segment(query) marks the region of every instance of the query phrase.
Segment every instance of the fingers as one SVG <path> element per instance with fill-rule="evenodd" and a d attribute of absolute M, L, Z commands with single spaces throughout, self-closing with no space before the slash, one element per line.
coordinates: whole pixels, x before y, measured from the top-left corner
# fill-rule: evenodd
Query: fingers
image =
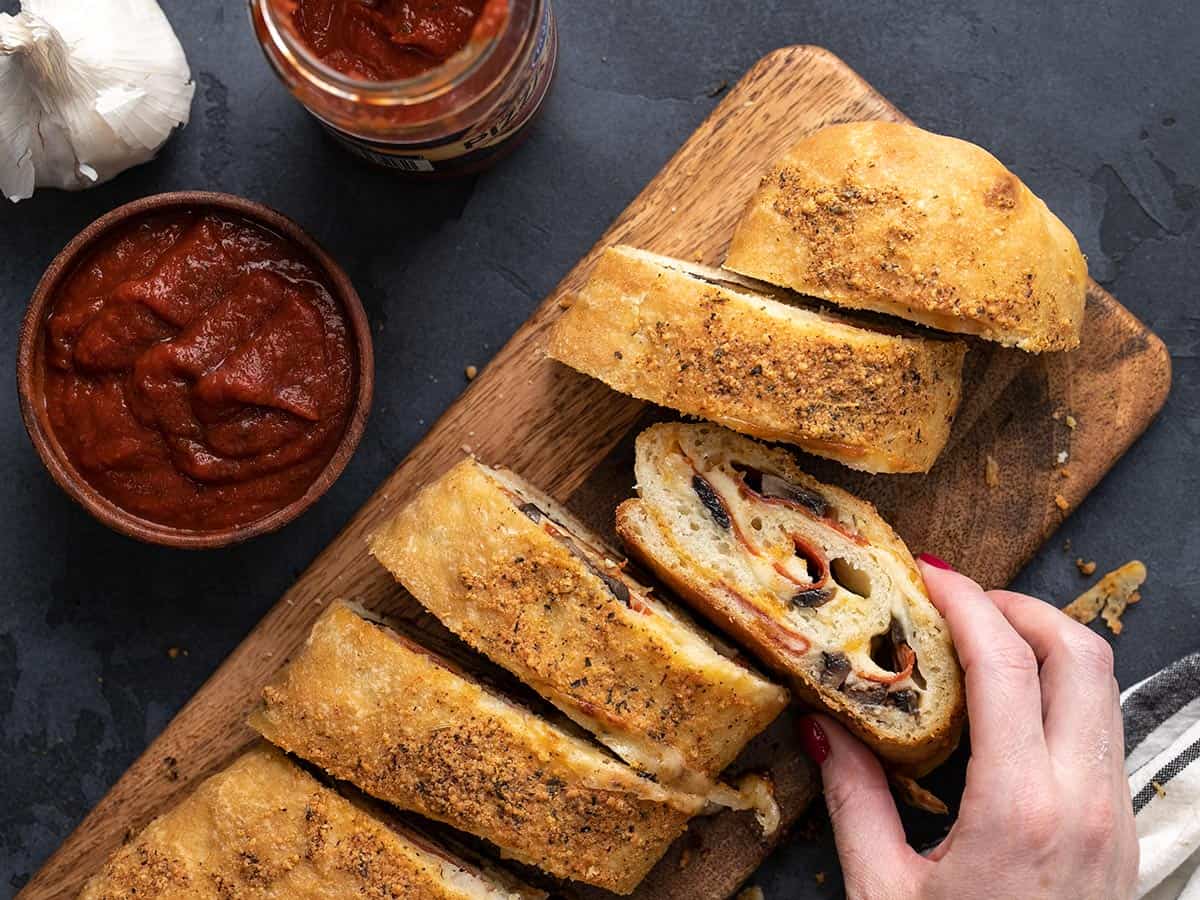
<path fill-rule="evenodd" d="M 989 596 L 1023 639 L 1032 647 L 1041 667 L 1042 700 L 1045 736 L 1050 753 L 1061 762 L 1075 764 L 1102 763 L 1123 781 L 1123 742 L 1120 724 L 1119 695 L 1113 672 L 1112 651 L 1107 641 L 1049 604 L 1029 596 L 1006 591 L 992 591 Z"/>
<path fill-rule="evenodd" d="M 1049 752 L 1056 765 L 1059 783 L 1076 812 L 1102 833 L 1106 826 L 1126 836 L 1121 845 L 1136 848 L 1132 813 L 1124 767 L 1123 725 L 1109 642 L 1047 603 L 1025 595 L 1000 590 L 989 594 L 1038 656 L 1041 666 L 1045 734 Z M 1126 859 L 1116 857 L 1111 863 L 1115 880 L 1130 868 Z"/>
<path fill-rule="evenodd" d="M 1037 661 L 1029 644 L 1019 635 L 997 607 L 975 582 L 957 573 L 920 562 L 921 571 L 932 600 L 947 621 L 965 676 L 973 761 L 988 769 L 1004 764 L 1034 775 L 1037 767 L 1050 765 L 1042 724 L 1041 692 Z"/>
<path fill-rule="evenodd" d="M 907 843 L 899 815 L 880 762 L 864 745 L 830 718 L 821 715 L 805 717 L 800 723 L 802 744 L 809 755 L 820 766 L 827 806 L 833 826 L 848 897 L 914 896 L 904 885 L 915 886 L 921 869 L 928 864 Z"/>

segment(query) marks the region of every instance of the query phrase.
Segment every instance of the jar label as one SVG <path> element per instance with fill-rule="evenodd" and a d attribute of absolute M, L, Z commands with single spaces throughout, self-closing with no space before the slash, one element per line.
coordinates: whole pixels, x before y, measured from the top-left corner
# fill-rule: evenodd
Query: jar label
<path fill-rule="evenodd" d="M 356 155 L 378 165 L 401 172 L 423 174 L 440 172 L 448 174 L 473 168 L 500 152 L 534 117 L 548 92 L 557 58 L 557 31 L 552 9 L 547 2 L 529 64 L 529 77 L 518 79 L 512 91 L 500 100 L 487 117 L 469 128 L 438 143 L 415 148 L 411 145 L 369 140 L 349 134 L 326 122 L 321 123 L 344 147 Z"/>

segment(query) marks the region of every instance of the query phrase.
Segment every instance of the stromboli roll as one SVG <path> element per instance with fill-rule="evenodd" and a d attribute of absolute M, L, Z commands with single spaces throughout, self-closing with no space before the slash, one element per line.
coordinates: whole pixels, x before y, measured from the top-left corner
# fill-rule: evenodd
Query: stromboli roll
<path fill-rule="evenodd" d="M 1072 349 L 1080 343 L 1087 287 L 1087 263 L 1072 233 L 1021 180 L 984 149 L 966 141 L 925 131 L 908 124 L 874 121 L 831 125 L 801 139 L 765 176 L 738 225 L 725 265 L 731 270 L 848 307 L 891 314 L 943 330 L 974 335 L 1032 352 Z"/>
<path fill-rule="evenodd" d="M 317 622 L 304 647 L 264 690 L 262 704 L 249 721 L 265 738 L 373 796 L 488 840 L 507 856 L 538 867 L 554 876 L 585 882 L 620 893 L 630 893 L 704 804 L 700 799 L 657 784 L 641 776 L 585 740 L 574 737 L 461 674 L 449 664 L 381 624 L 370 621 L 337 602 Z"/>
<path fill-rule="evenodd" d="M 686 600 L 738 639 L 767 665 L 787 677 L 800 698 L 835 715 L 878 752 L 896 774 L 917 778 L 940 763 L 956 747 L 965 713 L 963 680 L 946 623 L 930 602 L 909 551 L 870 504 L 803 474 L 787 450 L 769 447 L 712 425 L 654 425 L 638 436 L 636 469 L 639 497 L 618 507 L 616 529 L 631 551 Z"/>
<path fill-rule="evenodd" d="M 80 900 L 155 900 L 244 898 L 322 900 L 333 897 L 412 897 L 424 900 L 544 900 L 545 894 L 520 885 L 510 876 L 482 871 L 445 851 L 428 839 L 385 823 L 312 778 L 275 749 L 264 743 L 246 752 L 226 769 L 208 779 L 175 808 L 151 822 L 142 832 L 115 852 L 101 871 L 84 886 Z"/>
<path fill-rule="evenodd" d="M 753 736 L 764 730 L 788 703 L 787 692 L 731 657 L 735 654 L 696 627 L 682 611 L 652 595 L 615 561 L 620 557 L 553 500 L 515 474 L 466 459 L 432 484 L 370 539 L 372 553 L 427 608 L 461 638 L 537 691 L 634 767 L 654 774 L 660 781 L 703 793 Z"/>
<path fill-rule="evenodd" d="M 868 472 L 928 472 L 947 441 L 960 398 L 965 346 L 959 342 L 867 329 L 838 316 L 797 305 L 795 296 L 739 276 L 623 246 L 607 249 L 550 334 L 550 356 L 627 394 L 722 424 L 745 434 L 788 443 Z"/>

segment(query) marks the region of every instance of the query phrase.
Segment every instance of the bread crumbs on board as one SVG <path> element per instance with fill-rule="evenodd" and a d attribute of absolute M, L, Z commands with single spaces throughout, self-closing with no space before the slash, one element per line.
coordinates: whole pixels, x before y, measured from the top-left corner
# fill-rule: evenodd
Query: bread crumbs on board
<path fill-rule="evenodd" d="M 1097 566 L 1096 561 L 1085 561 L 1082 557 L 1078 557 L 1074 563 L 1082 576 L 1090 576 L 1095 573 Z"/>
<path fill-rule="evenodd" d="M 1065 497 L 1061 494 L 1056 494 L 1053 499 L 1055 504 L 1060 511 L 1066 512 L 1069 508 L 1069 503 Z"/>
<path fill-rule="evenodd" d="M 757 886 L 751 886 L 742 890 L 737 896 L 736 900 L 765 900 L 765 895 L 762 889 Z"/>
<path fill-rule="evenodd" d="M 985 481 L 988 487 L 993 488 L 997 487 L 1000 482 L 1000 471 L 999 464 L 993 455 L 987 454 L 985 462 Z"/>
<path fill-rule="evenodd" d="M 1091 624 L 1099 615 L 1114 634 L 1120 634 L 1123 628 L 1121 617 L 1129 605 L 1139 602 L 1141 598 L 1139 591 L 1147 576 L 1147 571 L 1143 563 L 1135 560 L 1128 563 L 1102 577 L 1098 582 L 1065 607 L 1062 611 L 1083 624 Z"/>

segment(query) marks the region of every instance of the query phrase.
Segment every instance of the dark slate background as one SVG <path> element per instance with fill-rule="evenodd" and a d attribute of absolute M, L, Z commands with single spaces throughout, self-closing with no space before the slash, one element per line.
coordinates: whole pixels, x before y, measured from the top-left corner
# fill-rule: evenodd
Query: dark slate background
<path fill-rule="evenodd" d="M 76 232 L 98 215 L 132 198 L 169 189 L 202 188 L 238 193 L 274 206 L 309 229 L 350 271 L 376 329 L 377 399 L 362 446 L 338 484 L 302 519 L 280 533 L 228 551 L 194 554 L 138 545 L 107 531 L 70 503 L 44 472 L 23 431 L 12 380 L 0 392 L 0 548 L 3 561 L 0 628 L 0 895 L 18 889 L 463 389 L 465 364 L 483 365 L 714 106 L 719 85 L 735 82 L 761 55 L 783 44 L 816 43 L 834 50 L 920 124 L 975 140 L 1009 163 L 1078 234 L 1095 276 L 1167 341 L 1176 367 L 1173 393 L 1164 414 L 1018 581 L 1019 588 L 1063 602 L 1082 586 L 1060 539 L 1107 568 L 1140 556 L 1151 570 L 1143 605 L 1130 612 L 1115 651 L 1124 685 L 1200 646 L 1200 515 L 1195 445 L 1200 432 L 1200 313 L 1196 312 L 1194 264 L 1200 244 L 1200 85 L 1194 67 L 1200 43 L 1200 5 L 1174 0 L 1042 3 L 929 0 L 920 4 L 701 0 L 558 0 L 563 52 L 555 89 L 526 146 L 496 171 L 462 183 L 415 189 L 355 163 L 331 145 L 271 75 L 251 34 L 242 0 L 164 0 L 198 81 L 191 123 L 154 162 L 86 194 L 39 193 L 32 201 L 0 208 L 0 359 L 13 366 L 18 322 L 43 267 Z M 838 880 L 826 833 L 818 827 L 791 838 L 755 878 L 771 898 L 836 893 Z"/>

